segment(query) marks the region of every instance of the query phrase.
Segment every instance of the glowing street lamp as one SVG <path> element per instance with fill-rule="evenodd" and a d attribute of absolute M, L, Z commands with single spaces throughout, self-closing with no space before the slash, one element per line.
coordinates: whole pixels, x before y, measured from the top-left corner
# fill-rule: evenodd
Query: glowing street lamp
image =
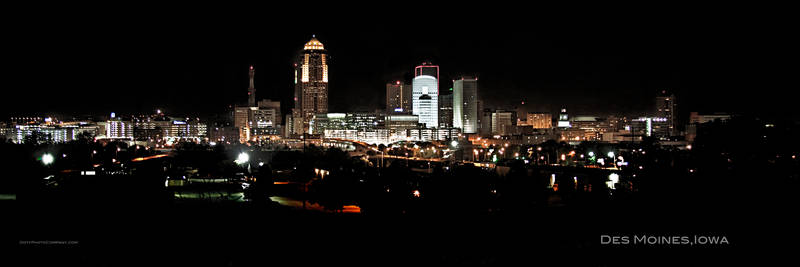
<path fill-rule="evenodd" d="M 243 152 L 239 154 L 237 158 L 234 162 L 235 162 L 238 164 L 243 164 L 248 162 L 249 160 L 249 156 L 247 153 Z"/>
<path fill-rule="evenodd" d="M 52 154 L 47 153 L 42 156 L 41 160 L 44 165 L 49 165 L 53 163 L 54 162 L 54 158 Z"/>

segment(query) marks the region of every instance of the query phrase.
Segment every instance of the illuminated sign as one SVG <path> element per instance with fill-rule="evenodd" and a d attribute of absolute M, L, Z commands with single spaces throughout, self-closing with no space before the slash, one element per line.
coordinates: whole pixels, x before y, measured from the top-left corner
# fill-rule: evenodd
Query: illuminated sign
<path fill-rule="evenodd" d="M 187 123 L 183 121 L 182 121 L 173 121 L 173 124 L 176 125 L 183 125 Z"/>

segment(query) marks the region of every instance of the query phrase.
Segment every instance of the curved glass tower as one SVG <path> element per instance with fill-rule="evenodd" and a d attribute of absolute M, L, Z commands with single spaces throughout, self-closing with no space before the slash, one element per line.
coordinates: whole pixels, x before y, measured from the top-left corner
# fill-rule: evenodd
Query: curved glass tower
<path fill-rule="evenodd" d="M 421 75 L 414 78 L 412 86 L 412 114 L 419 116 L 419 123 L 424 124 L 426 128 L 436 128 L 438 125 L 438 81 L 434 76 L 426 75 Z"/>

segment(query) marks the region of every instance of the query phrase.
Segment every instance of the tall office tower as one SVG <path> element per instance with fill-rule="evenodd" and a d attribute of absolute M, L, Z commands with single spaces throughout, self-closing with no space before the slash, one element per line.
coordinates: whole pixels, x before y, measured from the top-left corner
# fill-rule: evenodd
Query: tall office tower
<path fill-rule="evenodd" d="M 413 89 L 412 96 L 412 115 L 419 115 L 419 123 L 423 124 L 428 128 L 434 128 L 438 126 L 438 80 L 434 76 L 426 75 L 415 76 L 412 85 Z"/>
<path fill-rule="evenodd" d="M 387 83 L 386 86 L 386 114 L 399 113 L 410 113 L 412 108 L 411 109 L 412 101 L 411 102 L 412 94 L 412 88 L 407 84 L 396 81 L 397 82 Z"/>
<path fill-rule="evenodd" d="M 453 118 L 453 95 L 451 90 L 449 93 L 439 95 L 439 111 L 438 109 L 439 115 L 438 123 L 440 128 L 452 128 L 454 119 Z"/>
<path fill-rule="evenodd" d="M 295 109 L 293 113 L 295 117 L 295 125 L 298 126 L 302 123 L 302 128 L 298 129 L 294 129 L 296 134 L 308 133 L 308 124 L 316 113 L 328 113 L 328 55 L 322 43 L 313 36 L 311 40 L 306 43 L 298 58 L 298 63 L 294 63 L 295 69 Z"/>
<path fill-rule="evenodd" d="M 676 105 L 676 99 L 674 94 L 666 90 L 662 90 L 656 98 L 656 108 L 655 117 L 660 118 L 665 118 L 666 120 L 668 129 L 665 131 L 661 130 L 662 135 L 674 136 L 677 135 L 675 130 L 675 121 L 674 117 Z"/>
<path fill-rule="evenodd" d="M 477 78 L 469 77 L 465 76 L 458 80 L 455 80 L 453 86 L 453 127 L 457 128 L 461 128 L 463 133 L 477 133 L 479 127 L 477 85 Z"/>
<path fill-rule="evenodd" d="M 248 106 L 252 107 L 256 106 L 256 99 L 255 92 L 256 90 L 254 86 L 254 68 L 251 64 L 249 72 L 250 84 L 250 85 L 248 89 Z"/>

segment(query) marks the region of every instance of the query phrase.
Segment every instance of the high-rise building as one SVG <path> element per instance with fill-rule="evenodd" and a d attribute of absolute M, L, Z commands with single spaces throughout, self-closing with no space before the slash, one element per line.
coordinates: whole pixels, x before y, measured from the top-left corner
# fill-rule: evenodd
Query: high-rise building
<path fill-rule="evenodd" d="M 662 90 L 656 98 L 656 108 L 655 117 L 660 118 L 666 118 L 666 127 L 668 127 L 667 131 L 662 131 L 669 136 L 673 136 L 677 135 L 675 129 L 675 116 L 676 100 L 675 95 L 670 92 L 666 90 Z"/>
<path fill-rule="evenodd" d="M 464 133 L 477 133 L 479 125 L 478 112 L 477 78 L 469 77 L 463 77 L 460 79 L 454 81 L 453 88 L 453 127 L 462 129 Z"/>
<path fill-rule="evenodd" d="M 299 134 L 308 133 L 309 122 L 313 118 L 315 114 L 328 112 L 328 57 L 327 52 L 321 42 L 313 36 L 311 40 L 306 43 L 295 65 L 295 93 L 294 100 L 295 104 L 293 112 L 294 120 L 294 134 Z"/>
<path fill-rule="evenodd" d="M 248 106 L 252 107 L 256 105 L 256 97 L 255 92 L 256 90 L 254 86 L 254 68 L 251 64 L 249 72 L 250 84 L 250 85 L 248 89 Z"/>
<path fill-rule="evenodd" d="M 394 82 L 388 83 L 386 85 L 386 114 L 399 113 L 410 113 L 412 109 L 412 88 L 407 84 L 398 81 Z"/>
<path fill-rule="evenodd" d="M 428 128 L 434 128 L 438 126 L 438 80 L 436 77 L 428 75 L 421 75 L 415 77 L 412 84 L 413 89 L 412 96 L 412 115 L 419 115 L 419 123 L 424 124 Z"/>
<path fill-rule="evenodd" d="M 439 97 L 439 118 L 438 120 L 439 128 L 452 128 L 454 119 L 453 118 L 453 107 L 454 105 L 452 92 L 445 94 L 441 94 Z"/>
<path fill-rule="evenodd" d="M 514 120 L 514 115 L 515 113 L 511 111 L 497 110 L 491 114 L 491 124 L 492 134 L 501 135 L 507 135 L 512 133 L 512 129 Z"/>

